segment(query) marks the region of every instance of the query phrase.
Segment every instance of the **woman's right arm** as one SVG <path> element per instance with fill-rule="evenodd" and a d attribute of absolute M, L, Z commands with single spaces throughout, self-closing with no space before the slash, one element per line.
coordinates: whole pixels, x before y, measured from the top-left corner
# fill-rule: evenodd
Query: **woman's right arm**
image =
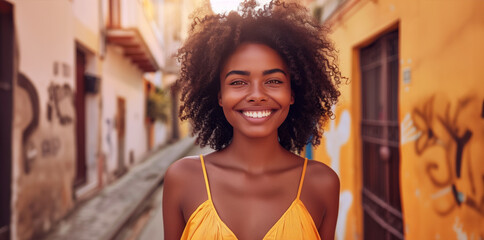
<path fill-rule="evenodd" d="M 175 163 L 170 166 L 165 174 L 163 186 L 163 201 L 162 205 L 163 211 L 164 235 L 164 240 L 179 240 L 183 232 L 185 226 L 185 222 L 182 211 L 181 205 L 183 185 L 183 180 L 184 180 L 182 171 L 180 164 Z"/>

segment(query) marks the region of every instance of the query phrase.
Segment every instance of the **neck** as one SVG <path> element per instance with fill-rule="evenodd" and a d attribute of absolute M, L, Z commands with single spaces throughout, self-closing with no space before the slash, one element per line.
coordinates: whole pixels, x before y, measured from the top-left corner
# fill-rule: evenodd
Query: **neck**
<path fill-rule="evenodd" d="M 224 150 L 233 158 L 234 162 L 237 166 L 236 167 L 248 172 L 255 174 L 266 172 L 277 166 L 277 161 L 280 161 L 281 157 L 287 152 L 279 143 L 277 133 L 263 138 L 249 138 L 240 134 L 234 134 L 231 144 Z"/>

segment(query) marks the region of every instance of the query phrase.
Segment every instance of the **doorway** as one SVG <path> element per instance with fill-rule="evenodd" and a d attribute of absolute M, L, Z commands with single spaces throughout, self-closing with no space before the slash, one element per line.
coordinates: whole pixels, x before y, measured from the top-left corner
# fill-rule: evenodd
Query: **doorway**
<path fill-rule="evenodd" d="M 370 240 L 375 239 L 394 240 L 403 239 L 403 225 L 401 209 L 400 188 L 400 161 L 398 109 L 399 43 L 399 31 L 393 31 L 384 35 L 360 50 L 361 90 L 362 113 L 361 130 L 363 165 L 363 180 L 362 197 L 364 232 L 364 239 Z"/>
<path fill-rule="evenodd" d="M 85 87 L 84 78 L 86 66 L 86 57 L 84 52 L 80 49 L 76 49 L 76 104 L 76 135 L 77 145 L 76 168 L 76 175 L 74 183 L 75 188 L 85 184 L 87 180 L 86 153 L 86 147 L 85 143 L 86 139 L 85 120 Z"/>
<path fill-rule="evenodd" d="M 154 146 L 155 136 L 154 132 L 155 124 L 156 119 L 150 118 L 146 113 L 145 115 L 145 123 L 147 134 L 148 151 L 152 150 Z M 149 99 L 151 94 L 155 92 L 155 88 L 154 84 L 149 81 L 145 79 L 143 80 L 144 84 L 145 102 L 148 102 Z M 148 111 L 148 109 L 145 110 Z"/>
<path fill-rule="evenodd" d="M 127 170 L 126 171 L 125 156 L 125 150 L 126 120 L 126 102 L 125 98 L 119 97 L 118 96 L 117 101 L 116 127 L 118 140 L 118 167 L 116 171 L 116 176 L 118 177 L 124 174 Z"/>
<path fill-rule="evenodd" d="M 13 4 L 0 0 L 0 102 L 2 106 L 0 121 L 0 213 L 0 240 L 6 240 L 10 239 L 11 198 L 12 159 L 12 128 L 13 106 L 13 94 L 12 90 L 14 73 L 14 36 L 13 13 Z"/>

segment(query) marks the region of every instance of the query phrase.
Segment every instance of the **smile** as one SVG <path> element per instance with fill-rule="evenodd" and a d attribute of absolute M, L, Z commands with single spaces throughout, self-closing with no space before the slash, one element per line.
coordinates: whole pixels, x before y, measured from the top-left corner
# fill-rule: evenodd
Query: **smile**
<path fill-rule="evenodd" d="M 253 118 L 264 118 L 269 116 L 273 112 L 270 110 L 264 110 L 262 111 L 242 111 L 243 114 L 248 117 Z"/>

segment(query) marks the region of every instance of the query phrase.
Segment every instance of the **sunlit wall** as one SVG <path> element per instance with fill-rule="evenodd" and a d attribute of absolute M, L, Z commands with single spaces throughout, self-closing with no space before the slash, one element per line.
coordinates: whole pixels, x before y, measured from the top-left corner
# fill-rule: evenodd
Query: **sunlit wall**
<path fill-rule="evenodd" d="M 326 22 L 333 28 L 331 36 L 339 52 L 340 67 L 344 75 L 349 77 L 349 83 L 341 88 L 342 94 L 340 103 L 335 107 L 336 119 L 326 127 L 326 140 L 316 149 L 314 158 L 327 163 L 335 169 L 341 178 L 340 215 L 337 229 L 337 239 L 362 239 L 364 234 L 362 200 L 363 173 L 364 169 L 361 132 L 362 90 L 360 63 L 360 50 L 390 31 L 398 31 L 399 36 L 398 107 L 400 171 L 391 173 L 399 178 L 403 218 L 403 233 L 406 239 L 484 239 L 484 227 L 484 70 L 482 63 L 484 48 L 484 1 L 444 1 L 352 0 L 342 5 Z"/>

